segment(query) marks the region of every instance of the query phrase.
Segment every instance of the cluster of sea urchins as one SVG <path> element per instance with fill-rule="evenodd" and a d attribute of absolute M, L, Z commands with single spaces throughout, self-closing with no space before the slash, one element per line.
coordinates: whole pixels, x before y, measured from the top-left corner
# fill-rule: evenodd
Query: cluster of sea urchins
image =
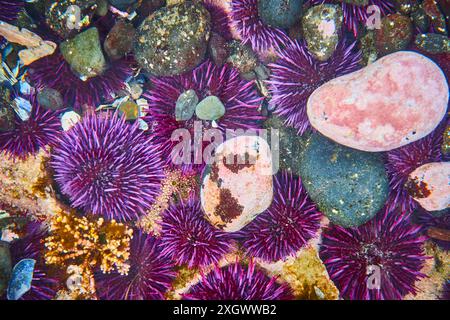
<path fill-rule="evenodd" d="M 418 207 L 405 186 L 409 174 L 422 164 L 446 160 L 441 148 L 447 121 L 423 139 L 385 153 L 386 170 L 390 180 L 390 195 L 385 208 L 373 219 L 358 227 L 346 228 L 330 223 L 320 232 L 321 223 L 328 224 L 302 184 L 302 178 L 284 170 L 273 177 L 274 196 L 271 205 L 237 233 L 228 233 L 217 229 L 206 219 L 196 191 L 187 200 L 178 194 L 169 194 L 169 200 L 162 204 L 157 201 L 163 192 L 164 170 L 182 169 L 182 174 L 193 173 L 200 177 L 205 167 L 204 163 L 174 164 L 172 157 L 178 143 L 172 136 L 179 129 L 195 138 L 196 125 L 201 124 L 201 129 L 219 129 L 224 136 L 227 129 L 260 129 L 268 113 L 277 114 L 301 136 L 311 129 L 305 107 L 309 97 L 321 85 L 335 78 L 358 70 L 361 66 L 362 54 L 357 43 L 349 40 L 358 38 L 371 13 L 385 15 L 394 11 L 394 0 L 367 0 L 360 6 L 351 1 L 340 1 L 345 26 L 332 56 L 326 61 L 319 61 L 311 54 L 304 40 L 291 39 L 290 30 L 272 26 L 262 19 L 258 0 L 230 0 L 226 6 L 215 0 L 201 0 L 211 17 L 211 30 L 223 38 L 222 45 L 234 37 L 252 49 L 259 64 L 268 62 L 269 75 L 265 83 L 249 80 L 235 63 L 215 64 L 213 54 L 187 72 L 170 76 L 156 76 L 143 72 L 134 84 L 145 82 L 142 89 L 148 108 L 135 104 L 140 122 L 126 117 L 126 112 L 98 110 L 117 106 L 113 101 L 125 94 L 134 99 L 127 82 L 134 77 L 135 62 L 132 55 L 126 54 L 116 60 L 106 56 L 105 70 L 92 78 L 79 77 L 59 50 L 30 64 L 27 79 L 37 92 L 49 87 L 61 93 L 64 107 L 82 114 L 81 119 L 65 132 L 61 130 L 61 111 L 48 110 L 40 106 L 34 93 L 29 97 L 31 108 L 28 121 L 14 113 L 14 128 L 0 131 L 0 150 L 10 157 L 22 160 L 46 147 L 50 150 L 50 166 L 59 198 L 75 209 L 74 214 L 98 218 L 99 225 L 105 220 L 118 220 L 133 229 L 126 272 L 104 273 L 100 268 L 92 270 L 97 298 L 108 300 L 130 300 L 165 299 L 173 296 L 180 283 L 188 284 L 181 293 L 182 300 L 273 300 L 294 298 L 292 288 L 280 278 L 270 276 L 262 266 L 294 258 L 299 251 L 318 242 L 319 255 L 343 299 L 399 299 L 417 292 L 417 282 L 426 276 L 421 272 L 427 258 L 424 254 L 424 242 L 430 237 L 444 249 L 448 249 L 449 216 L 417 210 L 415 220 L 410 218 Z M 62 279 L 56 279 L 43 259 L 45 237 L 49 231 L 44 224 L 30 221 L 18 239 L 11 240 L 10 248 L 12 265 L 24 259 L 34 259 L 36 263 L 30 289 L 21 299 L 53 299 L 59 289 L 66 290 Z M 106 15 L 88 23 L 98 28 L 100 40 L 104 40 L 114 23 L 125 16 L 132 18 L 133 14 L 111 7 Z M 226 110 L 215 120 L 199 119 L 197 111 L 198 101 L 214 96 Z M 25 6 L 25 0 L 0 0 L 0 20 L 13 23 Z M 195 93 L 197 101 L 188 119 L 177 119 L 176 109 L 186 92 Z M 148 234 L 139 229 L 139 220 L 156 207 L 160 212 L 156 220 L 160 234 Z M 306 6 L 337 2 L 330 0 L 302 1 Z M 197 282 L 183 280 L 184 274 L 195 274 Z M 49 31 L 48 37 L 59 43 L 64 40 Z M 228 55 L 231 48 L 222 48 Z M 103 245 L 101 235 L 97 241 Z"/>

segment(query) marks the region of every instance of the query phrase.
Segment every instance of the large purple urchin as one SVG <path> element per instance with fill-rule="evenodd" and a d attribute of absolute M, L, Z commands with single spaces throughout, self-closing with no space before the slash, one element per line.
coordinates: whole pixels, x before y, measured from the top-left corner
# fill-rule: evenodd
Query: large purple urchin
<path fill-rule="evenodd" d="M 31 289 L 21 297 L 21 300 L 49 300 L 54 298 L 59 288 L 59 280 L 48 274 L 48 268 L 45 263 L 44 255 L 45 246 L 43 242 L 47 234 L 47 233 L 44 227 L 38 223 L 34 222 L 30 222 L 26 227 L 26 232 L 25 236 L 12 242 L 10 248 L 12 263 L 14 265 L 23 259 L 32 259 L 36 260 L 31 286 Z"/>
<path fill-rule="evenodd" d="M 359 5 L 348 3 L 345 1 L 340 1 L 342 7 L 344 22 L 345 26 L 352 32 L 356 38 L 360 30 L 360 25 L 366 26 L 366 23 L 370 17 L 377 13 L 374 10 L 370 11 L 370 6 L 375 6 L 379 8 L 379 13 L 383 16 L 387 14 L 395 12 L 395 0 L 368 0 L 368 5 Z M 316 5 L 326 3 L 335 3 L 335 0 L 309 0 L 311 5 Z"/>
<path fill-rule="evenodd" d="M 77 110 L 81 110 L 85 106 L 93 108 L 98 106 L 102 102 L 111 100 L 119 90 L 124 89 L 126 81 L 133 73 L 133 60 L 127 57 L 111 62 L 103 74 L 87 79 L 85 82 L 73 73 L 70 66 L 59 52 L 55 52 L 53 55 L 45 57 L 31 64 L 29 73 L 30 81 L 34 84 L 37 89 L 50 88 L 54 89 L 60 92 L 63 97 L 65 105 L 70 106 Z"/>
<path fill-rule="evenodd" d="M 105 113 L 100 115 L 88 114 L 70 130 L 61 136 L 53 151 L 51 164 L 55 172 L 55 178 L 61 189 L 62 193 L 68 196 L 73 206 L 94 214 L 121 221 L 134 219 L 144 214 L 150 207 L 159 190 L 163 172 L 163 167 L 159 152 L 139 128 L 137 123 L 131 124 L 126 123 L 123 117 L 119 118 L 116 114 Z"/>
<path fill-rule="evenodd" d="M 266 211 L 262 213 L 239 233 L 243 236 L 243 246 L 249 256 L 261 258 L 266 261 L 277 261 L 295 253 L 309 241 L 317 232 L 320 226 L 321 214 L 308 196 L 300 178 L 294 177 L 290 173 L 284 172 L 277 175 L 274 179 L 274 198 L 272 204 Z"/>
<path fill-rule="evenodd" d="M 14 21 L 17 17 L 20 11 L 23 7 L 25 3 L 23 0 L 0 0 L 0 20 L 2 20 L 8 22 Z"/>
<path fill-rule="evenodd" d="M 264 23 L 260 18 L 258 12 L 258 5 L 257 0 L 231 0 L 231 6 L 230 17 L 232 25 L 236 30 L 241 38 L 244 44 L 250 44 L 253 50 L 260 52 L 264 52 L 270 49 L 277 49 L 290 39 L 282 29 L 272 27 Z"/>
<path fill-rule="evenodd" d="M 232 39 L 230 24 L 230 19 L 228 14 L 223 7 L 219 5 L 217 0 L 203 0 L 203 5 L 209 12 L 211 16 L 211 27 L 212 31 L 219 34 L 228 40 Z"/>
<path fill-rule="evenodd" d="M 432 132 L 432 133 L 421 139 L 399 148 L 387 152 L 386 157 L 386 169 L 388 174 L 390 189 L 387 204 L 392 211 L 397 207 L 402 211 L 411 212 L 418 206 L 417 202 L 410 196 L 405 185 L 408 179 L 409 174 L 419 167 L 427 163 L 442 161 L 442 151 L 441 146 L 443 142 L 443 136 L 445 128 L 445 121 Z"/>
<path fill-rule="evenodd" d="M 303 42 L 293 41 L 289 41 L 285 49 L 278 51 L 279 59 L 274 63 L 269 65 L 271 71 L 271 75 L 268 82 L 270 91 L 272 95 L 270 105 L 274 108 L 274 112 L 284 118 L 286 125 L 291 126 L 298 130 L 298 134 L 303 134 L 310 126 L 306 110 L 307 101 L 310 95 L 321 85 L 332 79 L 357 70 L 360 68 L 359 63 L 361 59 L 361 52 L 356 49 L 356 42 L 349 45 L 344 41 L 340 41 L 333 55 L 328 61 L 322 62 L 315 60 Z"/>
<path fill-rule="evenodd" d="M 217 128 L 224 133 L 226 129 L 256 129 L 263 118 L 258 110 L 262 100 L 258 95 L 253 83 L 241 79 L 237 70 L 226 64 L 220 67 L 208 61 L 191 71 L 182 75 L 156 78 L 152 78 L 152 88 L 143 95 L 149 102 L 148 115 L 145 119 L 152 124 L 154 141 L 160 145 L 163 152 L 163 157 L 169 164 L 172 159 L 171 154 L 178 142 L 172 140 L 172 133 L 178 129 L 188 129 L 193 141 L 194 137 L 194 122 L 201 121 L 204 130 L 212 128 L 212 122 L 199 120 L 194 113 L 192 118 L 186 121 L 177 121 L 175 117 L 175 108 L 177 100 L 182 93 L 191 89 L 195 91 L 200 101 L 211 95 L 218 97 L 225 107 L 225 114 L 217 122 Z M 199 164 L 181 164 L 182 169 L 192 169 L 199 173 L 204 167 L 204 163 Z"/>
<path fill-rule="evenodd" d="M 21 120 L 15 113 L 15 128 L 11 130 L 0 132 L 0 151 L 4 151 L 9 157 L 14 158 L 24 159 L 31 155 L 35 155 L 42 148 L 48 145 L 54 145 L 56 142 L 61 131 L 61 126 L 58 112 L 43 109 L 39 105 L 35 96 L 31 96 L 30 101 L 32 108 L 28 121 Z"/>
<path fill-rule="evenodd" d="M 178 265 L 187 264 L 189 268 L 196 267 L 203 267 L 218 263 L 223 256 L 230 251 L 231 247 L 230 238 L 228 234 L 217 229 L 210 224 L 204 217 L 200 202 L 192 198 L 185 202 L 182 201 L 178 204 L 172 205 L 164 212 L 163 216 L 161 236 L 163 247 L 163 253 L 171 257 Z"/>
<path fill-rule="evenodd" d="M 421 227 L 411 225 L 409 214 L 402 214 L 383 210 L 372 220 L 358 228 L 345 228 L 338 226 L 332 226 L 324 230 L 320 252 L 320 256 L 325 265 L 332 280 L 336 285 L 344 299 L 357 300 L 397 300 L 409 293 L 416 293 L 415 282 L 421 278 L 426 277 L 420 272 L 426 259 L 423 249 L 423 244 L 427 238 L 421 235 Z M 368 282 L 376 287 L 368 289 Z M 379 273 L 378 289 L 376 278 Z"/>
<path fill-rule="evenodd" d="M 188 292 L 183 295 L 183 299 L 190 300 L 287 300 L 292 299 L 291 289 L 285 284 L 278 284 L 275 277 L 270 278 L 260 270 L 256 269 L 254 264 L 250 262 L 249 266 L 243 266 L 239 263 L 234 263 L 221 268 L 217 267 L 212 271 L 204 276 L 200 282 L 192 286 Z"/>
<path fill-rule="evenodd" d="M 161 241 L 136 229 L 130 244 L 130 259 L 129 257 L 130 268 L 127 275 L 122 275 L 116 272 L 109 274 L 105 274 L 100 271 L 95 273 L 95 277 L 97 293 L 100 299 L 111 300 L 164 300 L 164 295 L 171 286 L 171 284 L 176 275 L 173 263 L 168 257 L 162 254 L 161 249 Z"/>

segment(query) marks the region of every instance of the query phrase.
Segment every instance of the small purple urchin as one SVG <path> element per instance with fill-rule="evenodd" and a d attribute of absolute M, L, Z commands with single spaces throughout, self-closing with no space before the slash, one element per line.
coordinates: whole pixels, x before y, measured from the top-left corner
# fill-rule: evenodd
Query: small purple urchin
<path fill-rule="evenodd" d="M 130 259 L 129 257 L 130 268 L 127 275 L 122 275 L 116 272 L 111 274 L 105 274 L 100 271 L 96 272 L 95 276 L 97 293 L 100 299 L 111 300 L 164 300 L 164 295 L 171 286 L 176 274 L 174 270 L 174 266 L 170 259 L 161 253 L 161 241 L 136 229 L 130 244 Z"/>
<path fill-rule="evenodd" d="M 268 82 L 270 91 L 272 95 L 270 105 L 274 108 L 274 112 L 284 118 L 286 125 L 294 127 L 302 135 L 310 126 L 306 111 L 306 106 L 309 96 L 320 86 L 330 80 L 339 76 L 356 71 L 360 68 L 359 63 L 361 59 L 361 52 L 356 49 L 356 43 L 347 45 L 345 41 L 341 41 L 338 45 L 332 57 L 327 62 L 322 62 L 315 60 L 303 42 L 293 41 L 289 41 L 285 49 L 278 51 L 279 59 L 274 63 L 269 65 L 271 72 L 271 76 Z"/>
<path fill-rule="evenodd" d="M 12 130 L 4 131 L 0 132 L 0 151 L 4 151 L 11 158 L 25 159 L 30 155 L 34 155 L 38 153 L 40 149 L 48 145 L 54 145 L 56 142 L 61 131 L 61 125 L 58 112 L 43 109 L 39 105 L 35 96 L 31 96 L 29 100 L 31 104 L 32 108 L 29 119 L 25 121 L 21 120 L 17 114 L 15 114 L 15 128 Z"/>
<path fill-rule="evenodd" d="M 270 278 L 260 270 L 256 269 L 252 262 L 247 266 L 243 266 L 239 263 L 234 263 L 221 268 L 217 267 L 212 271 L 204 276 L 200 282 L 192 286 L 188 292 L 183 295 L 183 299 L 190 300 L 287 300 L 292 299 L 291 289 L 285 284 L 278 284 L 275 277 Z"/>
<path fill-rule="evenodd" d="M 187 264 L 189 268 L 196 267 L 205 267 L 218 262 L 231 248 L 230 238 L 228 234 L 217 229 L 210 224 L 205 218 L 199 201 L 191 197 L 187 202 L 182 201 L 178 204 L 170 206 L 163 214 L 161 237 L 163 245 L 163 254 L 169 255 L 178 265 Z"/>
<path fill-rule="evenodd" d="M 250 43 L 252 49 L 258 52 L 264 52 L 271 49 L 278 49 L 281 45 L 289 40 L 289 38 L 283 30 L 278 28 L 275 28 L 265 24 L 260 18 L 258 12 L 258 5 L 257 0 L 231 0 L 231 8 L 230 17 L 232 25 L 239 34 L 244 44 Z"/>
<path fill-rule="evenodd" d="M 368 0 L 368 5 L 359 5 L 348 3 L 345 1 L 340 1 L 341 3 L 343 13 L 344 23 L 348 30 L 352 32 L 356 38 L 360 30 L 360 26 L 363 25 L 365 26 L 367 22 L 370 17 L 376 15 L 378 11 L 382 16 L 387 14 L 395 12 L 395 0 Z M 326 3 L 335 3 L 335 0 L 310 0 L 310 5 L 316 5 Z M 371 6 L 375 6 L 373 8 L 371 11 Z"/>
<path fill-rule="evenodd" d="M 0 20 L 8 22 L 14 21 L 17 17 L 20 11 L 23 7 L 25 3 L 23 0 L 0 0 Z"/>
<path fill-rule="evenodd" d="M 284 172 L 277 175 L 274 179 L 274 198 L 272 204 L 266 211 L 262 213 L 239 233 L 243 236 L 243 246 L 249 256 L 261 258 L 265 261 L 276 261 L 284 258 L 296 252 L 308 242 L 316 233 L 320 226 L 321 214 L 308 196 L 300 178 L 294 177 L 290 173 Z"/>
<path fill-rule="evenodd" d="M 132 75 L 133 71 L 132 67 L 133 63 L 132 59 L 128 57 L 111 62 L 108 68 L 100 75 L 87 79 L 85 82 L 73 73 L 70 66 L 59 52 L 55 52 L 53 55 L 42 58 L 31 64 L 29 73 L 30 81 L 35 85 L 37 89 L 50 88 L 54 89 L 60 92 L 63 97 L 65 105 L 71 106 L 77 110 L 82 110 L 82 107 L 97 107 L 101 102 L 113 99 L 116 92 L 125 88 L 126 80 Z"/>
<path fill-rule="evenodd" d="M 150 207 L 159 190 L 161 180 L 163 176 L 163 168 L 159 152 L 138 127 L 138 123 L 130 124 L 126 123 L 124 117 L 119 118 L 116 114 L 105 113 L 99 115 L 89 114 L 66 133 L 60 136 L 59 140 L 53 151 L 51 164 L 55 172 L 55 179 L 61 188 L 62 193 L 68 196 L 73 206 L 84 210 L 89 213 L 121 221 L 134 219 L 144 214 Z"/>
<path fill-rule="evenodd" d="M 200 101 L 208 96 L 213 95 L 220 99 L 225 108 L 225 113 L 217 122 L 217 128 L 224 133 L 226 129 L 257 129 L 260 122 L 263 118 L 258 110 L 262 101 L 257 92 L 252 81 L 246 81 L 241 79 L 238 71 L 226 64 L 219 67 L 208 61 L 192 71 L 181 75 L 156 78 L 152 78 L 152 88 L 143 95 L 149 102 L 148 115 L 145 119 L 152 124 L 154 141 L 160 145 L 163 152 L 163 157 L 169 164 L 172 159 L 171 153 L 179 142 L 172 139 L 173 132 L 178 129 L 188 129 L 193 140 L 194 134 L 194 123 L 201 120 L 197 118 L 195 114 L 188 121 L 177 121 L 175 117 L 175 108 L 177 100 L 182 93 L 191 89 L 195 91 Z M 182 168 L 187 170 L 192 169 L 200 173 L 204 167 L 204 163 L 200 164 L 181 164 Z M 212 121 L 201 121 L 204 130 L 212 128 Z"/>
<path fill-rule="evenodd" d="M 35 222 L 31 222 L 25 227 L 26 231 L 25 236 L 12 242 L 10 248 L 12 263 L 14 265 L 23 259 L 32 259 L 36 260 L 31 287 L 31 289 L 21 297 L 21 300 L 49 300 L 54 298 L 59 287 L 59 280 L 48 275 L 48 268 L 45 263 L 44 256 L 43 256 L 45 248 L 43 241 L 48 234 L 41 224 Z"/>
<path fill-rule="evenodd" d="M 407 182 L 409 174 L 419 167 L 427 163 L 442 161 L 442 151 L 441 146 L 443 142 L 443 136 L 445 128 L 445 119 L 432 133 L 421 139 L 399 148 L 387 152 L 386 159 L 386 168 L 389 179 L 390 190 L 387 202 L 388 207 L 393 211 L 397 206 L 402 211 L 411 212 L 418 207 L 417 203 L 409 194 L 405 184 Z"/>
<path fill-rule="evenodd" d="M 368 223 L 356 228 L 345 228 L 338 226 L 332 226 L 324 230 L 320 252 L 320 256 L 325 265 L 332 280 L 336 285 L 344 299 L 357 300 L 398 300 L 409 293 L 416 293 L 415 282 L 421 278 L 426 277 L 420 272 L 426 259 L 423 249 L 423 244 L 427 238 L 421 235 L 421 227 L 411 225 L 409 214 L 401 214 L 384 210 Z M 378 270 L 380 278 L 378 282 L 379 288 L 368 288 L 368 282 L 377 286 L 377 281 L 372 282 L 369 274 L 376 278 Z"/>

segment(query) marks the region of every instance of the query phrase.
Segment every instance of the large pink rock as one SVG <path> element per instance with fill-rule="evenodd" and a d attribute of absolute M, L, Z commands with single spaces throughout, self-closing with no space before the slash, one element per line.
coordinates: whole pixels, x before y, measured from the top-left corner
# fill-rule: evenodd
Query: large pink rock
<path fill-rule="evenodd" d="M 429 211 L 437 211 L 449 208 L 450 204 L 450 162 L 438 162 L 434 163 L 429 163 L 421 166 L 414 170 L 409 176 L 406 186 L 407 189 L 413 198 L 425 209 Z"/>
<path fill-rule="evenodd" d="M 313 92 L 308 101 L 307 106 L 308 117 L 313 127 L 324 135 L 341 144 L 357 149 L 371 152 L 392 150 L 417 140 L 427 135 L 435 128 L 446 113 L 449 95 L 447 81 L 441 69 L 432 61 L 424 56 L 417 53 L 406 51 L 402 51 L 385 56 L 372 64 L 356 72 L 336 78 L 326 83 Z"/>

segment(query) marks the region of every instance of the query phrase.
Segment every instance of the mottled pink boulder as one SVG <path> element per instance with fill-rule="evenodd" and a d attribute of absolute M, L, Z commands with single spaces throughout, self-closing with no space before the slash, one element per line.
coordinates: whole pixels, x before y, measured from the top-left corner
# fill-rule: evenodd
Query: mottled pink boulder
<path fill-rule="evenodd" d="M 336 78 L 326 83 L 313 92 L 308 101 L 307 108 L 308 117 L 313 127 L 326 136 L 340 144 L 361 150 L 371 152 L 392 150 L 417 140 L 427 135 L 435 128 L 446 113 L 449 98 L 447 81 L 441 69 L 432 61 L 424 56 L 417 53 L 406 51 L 402 51 L 385 56 L 372 64 L 356 72 Z"/>
<path fill-rule="evenodd" d="M 210 167 L 209 172 L 204 177 L 201 189 L 201 203 L 207 219 L 216 227 L 227 232 L 233 232 L 239 230 L 251 221 L 260 213 L 267 209 L 272 202 L 273 196 L 272 159 L 269 146 L 264 139 L 254 136 L 238 136 L 223 143 L 217 147 L 214 162 Z"/>
<path fill-rule="evenodd" d="M 429 211 L 437 211 L 449 208 L 450 204 L 450 162 L 436 162 L 434 163 L 429 163 L 421 166 L 413 171 L 409 176 L 406 187 L 412 197 L 425 209 Z"/>

